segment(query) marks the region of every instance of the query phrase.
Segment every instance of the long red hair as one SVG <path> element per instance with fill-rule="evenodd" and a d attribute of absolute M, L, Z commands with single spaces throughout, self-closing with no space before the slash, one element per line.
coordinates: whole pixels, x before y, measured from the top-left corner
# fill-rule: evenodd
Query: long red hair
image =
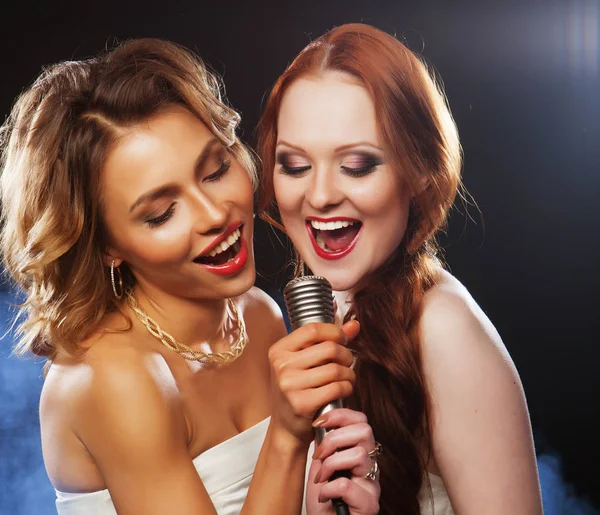
<path fill-rule="evenodd" d="M 440 265 L 436 255 L 435 233 L 444 225 L 460 184 L 461 152 L 457 131 L 441 88 L 423 61 L 392 36 L 365 24 L 349 24 L 335 28 L 308 45 L 277 80 L 268 98 L 257 130 L 258 152 L 263 164 L 259 205 L 261 217 L 281 228 L 278 218 L 273 186 L 278 115 L 282 99 L 289 85 L 298 78 L 306 75 L 318 76 L 329 71 L 343 72 L 354 77 L 368 90 L 375 105 L 380 132 L 387 158 L 410 187 L 414 196 L 410 208 L 408 228 L 402 242 L 389 258 L 355 294 L 347 318 L 355 318 L 361 322 L 361 332 L 353 345 L 359 356 L 356 367 L 357 385 L 348 405 L 367 414 L 377 440 L 383 445 L 384 453 L 379 459 L 381 470 L 381 513 L 415 515 L 420 513 L 419 497 L 426 472 L 427 456 L 423 456 L 422 448 L 429 449 L 431 437 L 429 399 L 421 361 L 419 323 L 423 296 L 436 282 Z"/>

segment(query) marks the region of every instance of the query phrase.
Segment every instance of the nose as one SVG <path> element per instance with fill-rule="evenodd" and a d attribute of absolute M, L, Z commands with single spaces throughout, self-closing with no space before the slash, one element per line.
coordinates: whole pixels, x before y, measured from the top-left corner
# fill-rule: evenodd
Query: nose
<path fill-rule="evenodd" d="M 341 186 L 332 170 L 325 167 L 318 167 L 308 178 L 310 182 L 306 195 L 306 200 L 313 209 L 318 210 L 325 211 L 332 207 L 339 205 L 344 199 L 343 191 L 341 190 Z"/>
<path fill-rule="evenodd" d="M 194 209 L 195 231 L 202 234 L 220 233 L 225 228 L 228 221 L 229 213 L 229 206 L 227 202 L 215 197 L 215 199 L 203 192 L 199 192 L 194 196 L 193 209 Z"/>

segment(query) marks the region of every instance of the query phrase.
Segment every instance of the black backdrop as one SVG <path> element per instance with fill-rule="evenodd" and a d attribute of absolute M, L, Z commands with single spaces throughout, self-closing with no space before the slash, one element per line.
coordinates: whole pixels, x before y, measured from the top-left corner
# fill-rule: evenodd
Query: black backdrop
<path fill-rule="evenodd" d="M 464 182 L 482 210 L 459 208 L 453 215 L 447 236 L 443 238 L 449 267 L 469 289 L 498 328 L 520 372 L 528 399 L 538 451 L 560 456 L 566 481 L 574 485 L 574 492 L 600 503 L 599 453 L 597 447 L 600 382 L 597 375 L 600 242 L 598 234 L 600 179 L 600 3 L 596 0 L 565 0 L 561 2 L 403 2 L 359 1 L 283 2 L 273 5 L 245 2 L 158 1 L 109 3 L 103 2 L 15 2 L 4 4 L 0 32 L 2 67 L 0 86 L 0 114 L 4 119 L 16 95 L 35 78 L 43 64 L 86 57 L 125 38 L 153 36 L 173 40 L 194 49 L 224 77 L 230 102 L 243 113 L 243 137 L 251 143 L 265 93 L 289 61 L 311 39 L 340 23 L 363 21 L 395 34 L 433 63 L 443 78 L 465 151 Z M 260 286 L 275 296 L 284 280 L 285 250 L 271 231 L 258 221 L 256 244 Z"/>

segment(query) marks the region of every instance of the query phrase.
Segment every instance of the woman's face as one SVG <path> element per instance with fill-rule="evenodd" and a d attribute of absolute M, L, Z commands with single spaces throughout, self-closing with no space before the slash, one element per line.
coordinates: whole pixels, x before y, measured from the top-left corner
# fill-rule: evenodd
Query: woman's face
<path fill-rule="evenodd" d="M 374 104 L 367 90 L 349 75 L 329 71 L 324 76 L 299 78 L 292 83 L 284 95 L 279 113 L 275 168 L 273 174 L 275 195 L 285 229 L 304 260 L 315 274 L 325 276 L 337 291 L 350 290 L 364 277 L 382 265 L 399 245 L 405 234 L 411 197 L 401 173 L 388 162 L 378 128 Z"/>
<path fill-rule="evenodd" d="M 102 175 L 104 219 L 111 243 L 110 256 L 127 263 L 142 286 L 158 288 L 171 294 L 192 298 L 223 298 L 238 295 L 251 288 L 255 278 L 255 271 L 252 244 L 253 228 L 253 193 L 250 179 L 246 171 L 218 141 L 200 120 L 182 107 L 172 106 L 126 132 L 110 150 Z"/>

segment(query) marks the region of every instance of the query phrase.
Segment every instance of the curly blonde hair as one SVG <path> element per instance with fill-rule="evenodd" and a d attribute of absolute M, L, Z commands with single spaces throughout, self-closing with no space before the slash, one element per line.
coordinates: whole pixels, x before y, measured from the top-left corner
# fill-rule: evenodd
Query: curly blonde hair
<path fill-rule="evenodd" d="M 108 271 L 104 265 L 107 237 L 102 218 L 102 193 L 100 185 L 100 173 L 109 150 L 126 128 L 134 126 L 168 105 L 181 105 L 197 116 L 246 169 L 256 186 L 256 171 L 252 153 L 240 142 L 235 132 L 240 120 L 239 115 L 225 103 L 221 82 L 195 54 L 177 44 L 155 39 L 142 39 L 125 42 L 113 50 L 91 59 L 59 63 L 46 68 L 34 84 L 19 97 L 0 133 L 1 157 L 0 191 L 2 206 L 2 226 L 0 238 L 5 268 L 10 277 L 27 296 L 20 307 L 16 354 L 30 353 L 52 359 L 60 348 L 77 355 L 80 343 L 94 332 L 105 314 L 119 309 L 119 302 L 113 295 Z M 131 284 L 132 274 L 125 274 L 125 279 Z"/>

